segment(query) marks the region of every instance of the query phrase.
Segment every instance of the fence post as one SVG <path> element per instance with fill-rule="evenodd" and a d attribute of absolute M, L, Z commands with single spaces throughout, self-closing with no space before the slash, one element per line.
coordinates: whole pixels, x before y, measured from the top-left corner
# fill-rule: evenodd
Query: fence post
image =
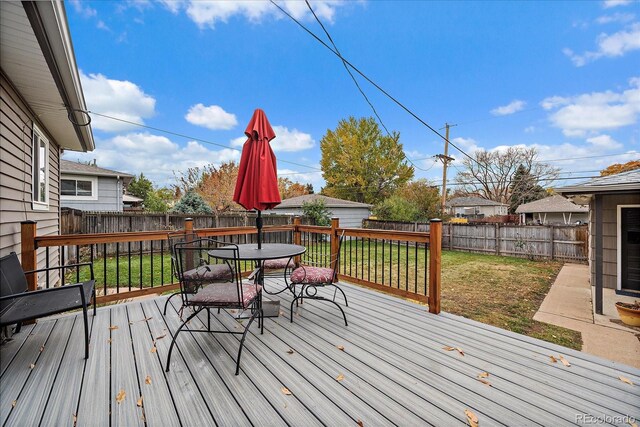
<path fill-rule="evenodd" d="M 500 240 L 500 223 L 496 223 L 495 226 L 495 252 L 497 256 L 501 255 L 500 246 L 501 241 Z"/>
<path fill-rule="evenodd" d="M 428 296 L 429 312 L 436 314 L 439 314 L 441 310 L 441 257 L 442 235 L 442 220 L 438 219 L 432 219 L 430 222 L 429 245 L 429 289 Z"/>
<path fill-rule="evenodd" d="M 555 250 L 554 252 L 555 240 L 554 236 L 555 232 L 555 228 L 554 225 L 550 225 L 550 236 L 551 256 L 551 260 L 555 260 Z"/>
<path fill-rule="evenodd" d="M 339 227 L 339 218 L 335 217 L 331 219 L 330 249 L 330 269 L 336 269 L 336 263 L 338 259 L 339 243 L 339 238 L 337 230 Z"/>
<path fill-rule="evenodd" d="M 21 263 L 24 271 L 33 270 L 37 269 L 37 260 L 35 239 L 37 228 L 37 222 L 32 220 L 29 220 L 21 222 Z M 28 291 L 35 291 L 37 288 L 37 274 L 31 273 L 26 276 L 27 280 Z"/>
<path fill-rule="evenodd" d="M 295 216 L 293 220 L 293 244 L 297 245 L 301 245 L 301 233 L 299 229 L 299 227 L 301 224 L 301 219 L 299 216 Z M 301 258 L 300 256 L 296 256 L 295 258 L 294 256 L 294 263 L 297 267 L 300 264 Z"/>

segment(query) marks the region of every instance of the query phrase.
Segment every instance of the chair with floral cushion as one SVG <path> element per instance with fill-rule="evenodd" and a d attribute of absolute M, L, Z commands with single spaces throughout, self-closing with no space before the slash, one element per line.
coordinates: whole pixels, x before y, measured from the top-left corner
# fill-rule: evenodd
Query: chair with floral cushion
<path fill-rule="evenodd" d="M 338 250 L 336 254 L 332 255 L 328 254 L 312 254 L 306 253 L 306 258 L 299 267 L 293 270 L 289 278 L 289 283 L 295 298 L 291 301 L 290 321 L 293 322 L 294 307 L 300 302 L 307 299 L 326 301 L 333 303 L 341 312 L 346 326 L 348 325 L 345 312 L 335 299 L 339 290 L 346 306 L 348 306 L 347 298 L 343 290 L 339 287 L 337 279 L 337 271 L 339 264 L 340 251 L 344 235 L 344 231 L 339 238 Z M 318 288 L 333 287 L 334 291 L 332 298 L 328 298 L 318 294 Z M 324 261 L 315 261 L 319 259 L 324 259 Z"/>
<path fill-rule="evenodd" d="M 263 290 L 266 294 L 273 295 L 279 294 L 286 290 L 291 290 L 290 286 L 288 282 L 288 278 L 295 267 L 293 256 L 288 258 L 283 258 L 271 259 L 262 261 L 261 268 L 260 269 L 263 279 L 267 277 L 280 278 L 284 279 L 284 286 L 278 290 L 268 290 L 266 284 L 263 280 Z"/>
<path fill-rule="evenodd" d="M 194 311 L 187 317 L 173 334 L 167 357 L 166 372 L 170 370 L 171 354 L 177 338 L 180 332 L 202 332 L 236 334 L 241 335 L 240 343 L 236 363 L 236 376 L 239 372 L 240 361 L 245 338 L 253 321 L 257 318 L 262 335 L 263 332 L 262 288 L 257 282 L 251 283 L 243 283 L 240 265 L 238 246 L 206 238 L 175 244 L 176 258 L 182 298 L 183 298 L 183 308 L 190 308 Z M 234 328 L 218 330 L 211 330 L 211 309 L 235 310 L 250 310 L 251 315 L 247 323 L 239 322 L 242 327 L 239 331 Z M 210 274 L 209 264 L 199 264 L 213 248 L 220 254 L 225 253 L 224 259 L 229 262 L 233 273 L 230 280 L 224 281 Z M 192 329 L 186 326 L 205 309 L 207 329 Z"/>
<path fill-rule="evenodd" d="M 201 272 L 206 273 L 208 279 L 215 280 L 231 280 L 233 275 L 233 267 L 228 263 L 213 263 L 208 254 L 204 254 L 204 258 L 198 260 L 196 268 L 201 270 Z M 173 275 L 178 282 L 180 282 L 179 270 L 177 265 L 178 261 L 175 250 L 175 245 L 178 244 L 195 241 L 199 239 L 197 233 L 186 233 L 182 231 L 170 232 L 167 237 L 171 255 L 171 264 Z M 171 298 L 182 294 L 182 290 L 178 290 L 167 299 L 164 306 L 163 314 L 166 315 L 167 308 Z M 183 273 L 189 276 L 196 271 L 187 271 Z"/>

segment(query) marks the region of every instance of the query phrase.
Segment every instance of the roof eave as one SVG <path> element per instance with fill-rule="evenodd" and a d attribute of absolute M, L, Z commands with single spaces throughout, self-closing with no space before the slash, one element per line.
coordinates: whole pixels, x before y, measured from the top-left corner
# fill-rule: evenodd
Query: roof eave
<path fill-rule="evenodd" d="M 82 151 L 91 151 L 95 149 L 95 144 L 90 124 L 82 125 L 87 122 L 87 115 L 81 111 L 87 110 L 81 85 L 63 3 L 58 0 L 54 0 L 50 2 L 21 2 L 37 39 L 67 111 L 68 117 L 74 128 Z M 62 148 L 77 150 L 78 147 L 64 141 L 57 141 Z"/>

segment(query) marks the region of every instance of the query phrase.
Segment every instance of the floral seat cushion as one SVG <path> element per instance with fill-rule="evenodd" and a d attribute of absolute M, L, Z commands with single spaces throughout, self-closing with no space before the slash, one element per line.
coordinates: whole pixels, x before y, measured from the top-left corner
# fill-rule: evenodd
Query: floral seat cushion
<path fill-rule="evenodd" d="M 248 308 L 256 298 L 261 289 L 261 286 L 252 284 L 242 284 L 242 301 L 239 301 L 238 288 L 236 283 L 229 282 L 211 284 L 204 287 L 188 300 L 191 305 L 211 305 L 219 307 L 236 307 L 244 309 Z"/>
<path fill-rule="evenodd" d="M 266 269 L 282 269 L 286 268 L 289 264 L 293 265 L 293 260 L 290 258 L 278 258 L 280 259 L 265 260 L 263 265 L 265 270 Z"/>
<path fill-rule="evenodd" d="M 183 273 L 183 278 L 188 281 L 198 280 L 203 281 L 211 281 L 223 279 L 231 279 L 233 275 L 230 267 L 225 264 L 215 264 L 211 265 L 203 265 L 187 271 Z"/>
<path fill-rule="evenodd" d="M 290 282 L 296 284 L 320 284 L 333 282 L 334 270 L 330 268 L 320 267 L 301 266 L 292 272 L 290 278 Z"/>

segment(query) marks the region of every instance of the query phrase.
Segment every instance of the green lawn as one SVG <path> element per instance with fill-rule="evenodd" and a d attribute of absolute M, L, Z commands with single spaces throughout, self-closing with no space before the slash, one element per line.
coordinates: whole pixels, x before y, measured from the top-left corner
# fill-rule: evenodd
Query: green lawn
<path fill-rule="evenodd" d="M 518 258 L 450 251 L 442 251 L 442 310 L 519 333 L 576 349 L 582 349 L 581 333 L 567 329 L 534 321 L 533 317 L 562 266 L 560 262 L 533 261 Z M 377 244 L 377 268 L 376 263 L 376 248 L 374 244 L 345 242 L 342 249 L 341 272 L 374 282 L 377 269 L 377 282 L 381 284 L 384 273 L 384 285 L 423 293 L 425 266 L 424 249 L 417 250 L 417 277 L 415 272 L 416 254 L 415 248 L 411 246 L 384 245 L 385 254 L 383 259 L 383 244 Z M 117 268 L 115 257 L 110 257 L 106 259 L 107 287 L 128 288 L 130 280 L 132 289 L 151 286 L 152 277 L 154 286 L 172 283 L 170 257 L 167 253 L 161 258 L 160 254 L 154 254 L 152 271 L 150 255 L 143 255 L 141 267 L 139 255 L 132 256 L 129 269 L 129 258 L 121 256 Z M 93 264 L 98 289 L 103 289 L 105 265 L 104 259 L 96 259 Z M 322 247 L 324 254 L 328 253 L 328 244 L 317 244 Z M 88 279 L 88 271 L 84 270 L 81 278 Z M 161 277 L 161 264 L 164 264 L 164 277 Z"/>

